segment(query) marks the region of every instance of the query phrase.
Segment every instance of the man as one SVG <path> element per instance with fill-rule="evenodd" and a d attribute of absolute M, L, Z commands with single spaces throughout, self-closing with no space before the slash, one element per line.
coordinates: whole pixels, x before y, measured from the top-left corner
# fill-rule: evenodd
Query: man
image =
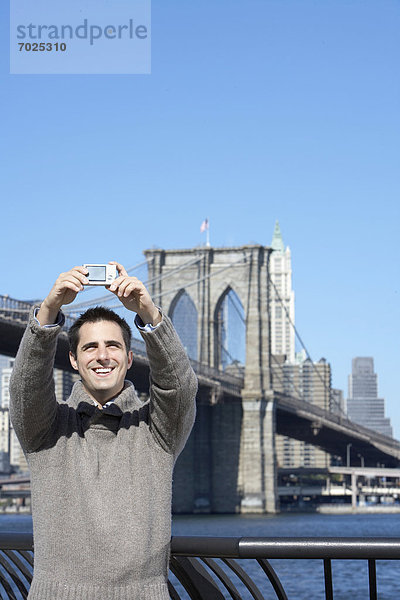
<path fill-rule="evenodd" d="M 132 361 L 129 325 L 113 312 L 101 307 L 89 310 L 70 329 L 70 361 L 82 379 L 75 384 L 68 402 L 57 403 L 54 392 L 53 366 L 57 340 L 64 320 L 60 307 L 72 302 L 88 281 L 86 268 L 78 267 L 60 275 L 39 309 L 33 310 L 18 352 L 10 385 L 12 422 L 30 466 L 35 553 L 35 567 L 29 600 L 167 600 L 169 596 L 167 586 L 171 518 L 170 514 L 173 465 L 187 439 L 194 421 L 197 381 L 184 350 L 169 318 L 156 307 L 143 283 L 128 274 L 122 265 L 117 264 L 119 275 L 109 289 L 128 309 L 137 313 L 135 322 L 145 342 L 150 366 L 150 401 L 141 403 L 132 384 L 124 379 Z"/>

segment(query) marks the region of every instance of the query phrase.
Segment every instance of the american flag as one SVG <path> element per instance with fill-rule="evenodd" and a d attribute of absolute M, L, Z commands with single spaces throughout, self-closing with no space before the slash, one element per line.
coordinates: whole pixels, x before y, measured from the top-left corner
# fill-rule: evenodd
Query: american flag
<path fill-rule="evenodd" d="M 202 233 L 207 230 L 209 229 L 209 225 L 208 218 L 206 218 L 202 223 L 200 228 L 200 232 Z"/>

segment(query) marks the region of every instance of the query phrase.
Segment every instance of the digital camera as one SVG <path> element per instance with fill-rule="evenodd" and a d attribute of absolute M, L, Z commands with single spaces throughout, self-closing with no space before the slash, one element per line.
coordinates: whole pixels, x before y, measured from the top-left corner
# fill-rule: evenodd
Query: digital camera
<path fill-rule="evenodd" d="M 118 274 L 116 265 L 106 264 L 85 264 L 83 265 L 88 271 L 87 279 L 88 277 L 89 281 L 88 285 L 94 285 L 105 286 L 110 285 L 117 278 Z"/>

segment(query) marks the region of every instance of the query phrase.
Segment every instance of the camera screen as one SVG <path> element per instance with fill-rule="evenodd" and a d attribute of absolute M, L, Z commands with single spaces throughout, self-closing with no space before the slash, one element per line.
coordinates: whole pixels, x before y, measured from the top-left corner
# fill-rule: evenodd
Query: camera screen
<path fill-rule="evenodd" d="M 88 277 L 90 281 L 105 281 L 106 277 L 106 267 L 104 266 L 87 266 L 89 273 Z"/>

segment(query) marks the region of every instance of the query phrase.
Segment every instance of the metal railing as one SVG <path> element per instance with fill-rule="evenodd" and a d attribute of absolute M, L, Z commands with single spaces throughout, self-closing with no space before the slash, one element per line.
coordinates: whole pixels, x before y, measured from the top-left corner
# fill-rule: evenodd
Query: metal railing
<path fill-rule="evenodd" d="M 18 300 L 7 296 L 0 295 L 0 317 L 4 319 L 16 322 L 25 324 L 27 322 L 28 316 L 32 306 L 33 302 L 25 301 Z"/>
<path fill-rule="evenodd" d="M 256 600 L 266 600 L 264 581 L 279 600 L 288 600 L 287 594 L 269 559 L 322 559 L 321 573 L 324 583 L 326 600 L 334 600 L 332 564 L 332 559 L 368 560 L 368 583 L 370 600 L 377 600 L 376 560 L 400 560 L 400 538 L 294 538 L 206 537 L 173 537 L 171 547 L 169 590 L 171 600 L 223 600 L 228 597 L 237 600 L 248 598 Z M 18 600 L 27 598 L 32 578 L 34 556 L 32 534 L 4 532 L 0 534 L 0 598 Z M 260 566 L 264 580 L 255 582 L 248 567 L 254 561 Z M 239 590 L 238 580 L 245 592 Z"/>

